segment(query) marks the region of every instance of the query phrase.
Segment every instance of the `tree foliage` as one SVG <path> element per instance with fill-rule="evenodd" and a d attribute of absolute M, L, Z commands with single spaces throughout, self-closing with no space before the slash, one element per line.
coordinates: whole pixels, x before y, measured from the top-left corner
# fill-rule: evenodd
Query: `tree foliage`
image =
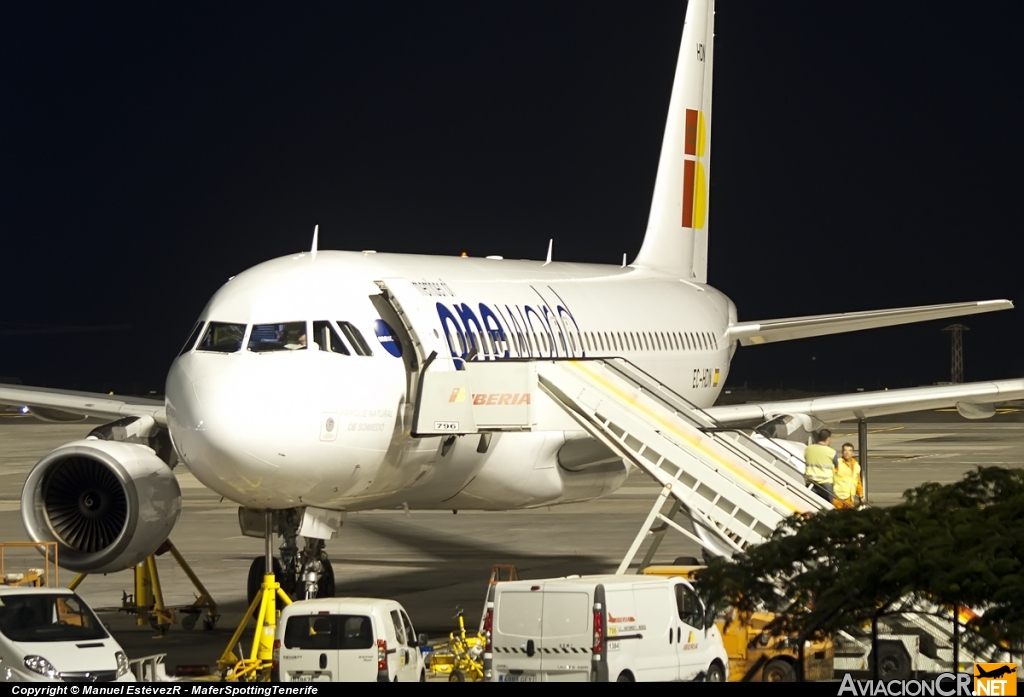
<path fill-rule="evenodd" d="M 970 607 L 979 614 L 969 621 L 969 644 L 983 640 L 1007 642 L 1019 651 L 1024 638 L 1024 470 L 983 467 L 967 474 L 960 482 L 947 485 L 930 483 L 905 492 L 905 503 L 886 509 L 827 510 L 813 515 L 791 517 L 782 523 L 769 540 L 730 560 L 715 560 L 698 577 L 700 589 L 710 603 L 732 605 L 743 612 L 765 609 L 778 614 L 771 631 L 796 634 L 808 629 L 830 612 L 839 608 L 821 627 L 821 634 L 866 624 L 871 618 L 922 607 Z"/>

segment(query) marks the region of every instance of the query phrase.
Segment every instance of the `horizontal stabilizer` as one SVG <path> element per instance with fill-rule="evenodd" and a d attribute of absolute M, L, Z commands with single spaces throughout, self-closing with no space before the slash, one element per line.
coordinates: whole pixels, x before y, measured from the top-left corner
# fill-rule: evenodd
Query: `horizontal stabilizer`
<path fill-rule="evenodd" d="M 728 328 L 726 336 L 728 341 L 739 341 L 742 346 L 754 345 L 891 326 L 1012 309 L 1014 304 L 1008 300 L 996 300 L 946 304 L 882 310 L 832 314 L 738 323 Z"/>
<path fill-rule="evenodd" d="M 827 422 L 832 422 L 954 407 L 967 418 L 985 418 L 994 414 L 994 409 L 987 406 L 1024 398 L 1024 379 L 1007 380 L 934 386 L 859 393 L 753 404 L 719 406 L 710 408 L 705 411 L 722 425 L 758 424 L 783 414 L 806 414 Z"/>

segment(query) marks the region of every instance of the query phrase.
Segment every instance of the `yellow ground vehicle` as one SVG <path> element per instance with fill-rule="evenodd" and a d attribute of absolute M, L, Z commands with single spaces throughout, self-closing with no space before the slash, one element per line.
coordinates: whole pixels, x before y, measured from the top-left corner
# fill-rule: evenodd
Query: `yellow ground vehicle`
<path fill-rule="evenodd" d="M 450 634 L 447 642 L 436 647 L 429 657 L 427 667 L 432 675 L 448 675 L 450 682 L 477 682 L 483 679 L 483 655 L 485 639 L 481 634 L 467 635 L 463 614 L 463 609 L 458 607 L 456 617 L 458 621 L 459 630 Z"/>
<path fill-rule="evenodd" d="M 763 631 L 774 617 L 771 613 L 754 613 L 740 618 L 735 610 L 730 610 L 726 617 L 719 617 L 717 622 L 730 663 L 730 681 L 792 682 L 798 680 L 799 649 L 788 637 L 772 637 Z M 804 677 L 805 681 L 832 680 L 834 672 L 834 648 L 830 639 L 810 641 L 804 651 Z M 674 565 L 670 566 L 648 566 L 641 572 L 648 575 L 669 576 L 680 576 L 693 582 L 695 571 L 705 567 Z"/>

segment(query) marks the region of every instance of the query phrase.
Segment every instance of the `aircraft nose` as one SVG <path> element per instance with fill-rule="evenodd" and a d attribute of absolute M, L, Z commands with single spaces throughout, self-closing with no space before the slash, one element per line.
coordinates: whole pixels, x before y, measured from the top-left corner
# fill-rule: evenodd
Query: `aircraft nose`
<path fill-rule="evenodd" d="M 214 355 L 197 357 L 195 353 L 177 360 L 170 373 L 166 389 L 170 430 L 175 446 L 192 473 L 206 486 L 226 497 L 251 508 L 285 508 L 304 505 L 329 505 L 355 490 L 365 491 L 388 447 L 395 424 L 396 408 L 375 410 L 382 418 L 370 428 L 351 429 L 350 416 L 359 404 L 362 412 L 382 399 L 380 385 L 373 386 L 377 394 L 352 390 L 353 375 L 339 370 L 326 371 L 316 354 L 305 356 Z"/>
<path fill-rule="evenodd" d="M 231 357 L 213 356 L 214 360 L 225 361 L 221 369 L 198 375 L 190 375 L 189 366 L 180 360 L 169 376 L 167 387 L 168 416 L 174 442 L 190 470 L 202 483 L 217 492 L 250 507 L 278 507 L 294 505 L 284 490 L 296 487 L 301 467 L 289 467 L 288 483 L 281 481 L 282 467 L 309 461 L 303 455 L 296 423 L 303 415 L 302 405 L 294 404 L 295 396 L 282 394 L 280 387 L 247 380 L 237 365 L 232 365 Z"/>

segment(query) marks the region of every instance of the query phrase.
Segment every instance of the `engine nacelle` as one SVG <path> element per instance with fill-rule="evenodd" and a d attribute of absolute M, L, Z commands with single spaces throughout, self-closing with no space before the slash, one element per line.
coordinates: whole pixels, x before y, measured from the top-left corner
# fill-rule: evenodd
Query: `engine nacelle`
<path fill-rule="evenodd" d="M 65 444 L 42 458 L 29 474 L 22 492 L 21 505 L 24 526 L 30 538 L 38 542 L 57 542 L 59 566 L 80 573 L 105 573 L 130 568 L 154 552 L 168 537 L 178 518 L 181 508 L 181 491 L 172 470 L 149 448 L 140 444 L 90 439 Z"/>
<path fill-rule="evenodd" d="M 774 414 L 771 419 L 757 426 L 755 430 L 768 438 L 777 439 L 783 439 L 807 445 L 816 441 L 818 431 L 825 427 L 825 423 L 816 417 L 806 414 L 799 413 L 797 414 Z"/>

